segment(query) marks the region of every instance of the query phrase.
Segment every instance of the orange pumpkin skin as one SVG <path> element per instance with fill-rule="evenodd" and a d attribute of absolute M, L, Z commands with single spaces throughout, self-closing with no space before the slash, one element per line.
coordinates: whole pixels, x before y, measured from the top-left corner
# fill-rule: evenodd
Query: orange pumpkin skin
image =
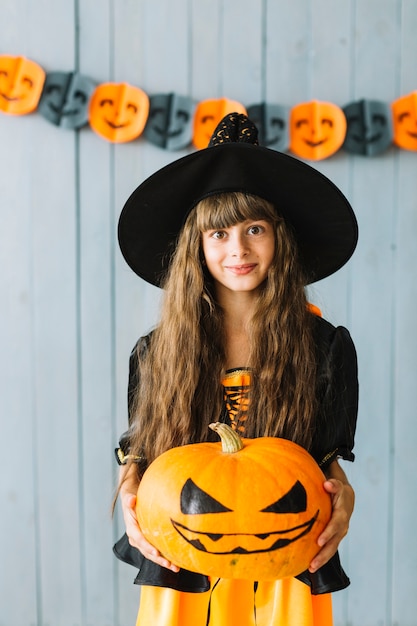
<path fill-rule="evenodd" d="M 0 55 L 0 111 L 7 114 L 14 115 L 25 115 L 35 110 L 38 105 L 41 95 L 45 79 L 45 72 L 42 67 L 30 59 L 20 56 Z"/>
<path fill-rule="evenodd" d="M 113 143 L 122 143 L 131 141 L 140 136 L 144 129 L 149 113 L 149 97 L 143 90 L 127 83 L 102 83 L 95 88 L 89 103 L 89 122 L 92 129 L 103 138 Z"/>
<path fill-rule="evenodd" d="M 255 580 L 270 580 L 297 575 L 306 569 L 319 550 L 317 539 L 329 521 L 331 514 L 331 500 L 323 485 L 325 477 L 313 458 L 300 446 L 284 439 L 266 437 L 254 439 L 242 439 L 243 449 L 233 453 L 223 452 L 221 443 L 198 443 L 168 450 L 155 460 L 143 475 L 137 494 L 137 518 L 143 534 L 167 559 L 182 568 L 216 577 Z M 303 503 L 303 489 L 306 499 Z"/>
<path fill-rule="evenodd" d="M 391 104 L 393 116 L 393 123 L 394 143 L 399 147 L 408 150 L 417 151 L 417 90 L 411 93 L 396 100 Z"/>
<path fill-rule="evenodd" d="M 304 103 L 300 103 L 292 108 L 290 114 L 290 151 L 302 158 L 309 160 L 322 160 L 334 154 L 342 145 L 346 135 L 347 123 L 343 110 L 335 104 L 321 101 L 311 101 Z"/>
<path fill-rule="evenodd" d="M 225 98 L 205 100 L 198 103 L 195 111 L 193 123 L 193 134 L 192 141 L 195 148 L 202 149 L 207 147 L 214 131 L 221 120 L 228 114 L 233 112 L 246 114 L 246 108 L 239 102 Z"/>

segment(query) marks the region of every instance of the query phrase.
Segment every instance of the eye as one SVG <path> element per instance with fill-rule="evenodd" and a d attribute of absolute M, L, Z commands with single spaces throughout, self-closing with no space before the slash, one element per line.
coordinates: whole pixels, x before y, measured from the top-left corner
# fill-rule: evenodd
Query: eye
<path fill-rule="evenodd" d="M 202 124 L 204 124 L 210 121 L 214 120 L 214 116 L 212 115 L 204 115 L 201 120 Z"/>
<path fill-rule="evenodd" d="M 33 81 L 28 77 L 23 77 L 22 79 L 22 83 L 26 83 L 29 87 L 32 87 L 33 85 Z"/>
<path fill-rule="evenodd" d="M 48 95 L 52 95 L 55 92 L 61 93 L 61 87 L 57 85 L 52 84 L 47 86 L 46 92 Z"/>
<path fill-rule="evenodd" d="M 230 512 L 231 510 L 223 505 L 196 485 L 191 479 L 187 479 L 181 491 L 180 500 L 181 513 L 186 514 L 202 514 L 213 513 Z"/>
<path fill-rule="evenodd" d="M 285 125 L 283 120 L 279 118 L 274 118 L 270 121 L 273 126 L 277 126 L 278 128 L 283 129 Z"/>
<path fill-rule="evenodd" d="M 150 117 L 153 119 L 154 118 L 162 113 L 164 113 L 164 110 L 161 108 L 153 108 L 150 113 Z"/>
<path fill-rule="evenodd" d="M 374 114 L 372 117 L 373 121 L 375 124 L 377 123 L 381 125 L 381 126 L 385 126 L 386 124 L 386 119 L 383 115 L 379 114 Z"/>
<path fill-rule="evenodd" d="M 108 105 L 113 106 L 113 100 L 109 99 L 104 99 L 100 101 L 100 107 L 102 107 Z"/>
<path fill-rule="evenodd" d="M 265 230 L 263 226 L 256 224 L 249 226 L 247 233 L 251 235 L 257 235 L 263 233 Z"/>
<path fill-rule="evenodd" d="M 408 112 L 402 112 L 398 117 L 399 122 L 402 122 L 404 119 L 409 117 L 410 115 L 410 113 Z"/>
<path fill-rule="evenodd" d="M 85 103 L 87 99 L 86 94 L 81 91 L 77 90 L 74 94 L 74 98 L 75 100 L 79 100 L 81 103 Z"/>
<path fill-rule="evenodd" d="M 176 115 L 179 120 L 184 120 L 182 121 L 186 122 L 188 121 L 190 116 L 189 116 L 188 112 L 182 110 L 178 110 L 176 114 Z"/>
<path fill-rule="evenodd" d="M 296 128 L 299 128 L 304 125 L 308 124 L 308 120 L 306 119 L 299 119 L 301 120 L 297 120 L 296 124 Z"/>
<path fill-rule="evenodd" d="M 331 119 L 327 118 L 323 118 L 322 120 L 322 124 L 325 125 L 329 126 L 331 129 L 333 126 L 333 121 Z"/>
<path fill-rule="evenodd" d="M 0 70 L 0 75 L 6 76 L 6 77 L 8 76 L 8 72 L 4 70 Z"/>
<path fill-rule="evenodd" d="M 127 110 L 132 110 L 135 115 L 138 111 L 138 107 L 132 103 L 128 103 L 127 106 Z"/>
<path fill-rule="evenodd" d="M 218 230 L 217 231 L 213 231 L 209 236 L 214 239 L 216 240 L 220 240 L 225 238 L 227 235 L 226 231 Z"/>
<path fill-rule="evenodd" d="M 298 480 L 291 489 L 290 491 L 274 503 L 264 509 L 260 512 L 268 512 L 281 514 L 284 513 L 298 513 L 306 511 L 307 507 L 307 495 L 304 486 Z"/>

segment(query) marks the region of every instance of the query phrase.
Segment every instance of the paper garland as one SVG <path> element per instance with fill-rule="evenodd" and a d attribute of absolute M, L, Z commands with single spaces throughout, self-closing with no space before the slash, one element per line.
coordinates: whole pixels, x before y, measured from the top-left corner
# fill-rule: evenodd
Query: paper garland
<path fill-rule="evenodd" d="M 227 98 L 208 99 L 196 103 L 189 97 L 172 93 L 149 95 L 140 88 L 124 82 L 119 83 L 111 82 L 98 84 L 90 78 L 77 72 L 46 72 L 39 64 L 23 56 L 0 55 L 0 113 L 8 115 L 26 115 L 36 110 L 52 124 L 67 129 L 78 129 L 87 125 L 102 138 L 113 143 L 131 142 L 142 135 L 151 143 L 167 150 L 179 150 L 192 144 L 195 149 L 205 148 L 214 129 L 223 116 L 234 111 L 246 113 L 258 127 L 260 144 L 279 151 L 288 151 L 305 160 L 324 160 L 341 149 L 350 153 L 371 157 L 381 154 L 392 145 L 410 151 L 417 151 L 417 90 L 400 97 L 391 103 L 375 100 L 364 99 L 349 103 L 342 108 L 333 103 L 314 100 L 289 107 L 279 104 L 264 102 L 247 106 Z"/>

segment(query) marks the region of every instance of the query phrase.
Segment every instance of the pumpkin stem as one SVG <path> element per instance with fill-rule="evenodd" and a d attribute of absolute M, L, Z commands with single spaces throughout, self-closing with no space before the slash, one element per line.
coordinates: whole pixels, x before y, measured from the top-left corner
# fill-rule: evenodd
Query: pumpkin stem
<path fill-rule="evenodd" d="M 243 448 L 243 443 L 241 438 L 237 432 L 232 429 L 229 425 L 219 422 L 209 424 L 209 428 L 213 430 L 220 436 L 222 447 L 222 451 L 226 453 L 233 453 L 237 452 Z"/>

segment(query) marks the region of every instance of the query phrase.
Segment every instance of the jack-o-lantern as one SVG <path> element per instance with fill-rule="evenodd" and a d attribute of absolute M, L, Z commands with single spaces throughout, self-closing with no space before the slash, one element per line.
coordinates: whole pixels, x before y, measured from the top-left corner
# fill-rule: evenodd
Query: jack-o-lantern
<path fill-rule="evenodd" d="M 342 146 L 346 133 L 346 119 L 342 109 L 333 103 L 318 101 L 312 101 L 296 105 L 291 109 L 290 118 L 290 149 L 295 155 L 308 160 L 322 160 L 332 155 Z"/>
<path fill-rule="evenodd" d="M 366 99 L 350 103 L 343 108 L 347 122 L 347 130 L 345 139 L 343 144 L 343 148 L 350 153 L 368 156 L 375 156 L 386 150 L 392 143 L 392 126 L 390 109 L 388 104 L 384 102 Z"/>
<path fill-rule="evenodd" d="M 162 148 L 170 150 L 177 150 L 185 147 L 191 143 L 193 118 L 195 108 L 195 104 L 191 98 L 173 93 L 167 94 L 158 94 L 150 96 L 150 106 L 148 119 L 144 131 L 144 137 L 152 143 Z"/>
<path fill-rule="evenodd" d="M 301 447 L 287 440 L 271 437 L 244 440 L 226 424 L 217 423 L 210 426 L 222 437 L 222 443 L 198 443 L 171 449 L 159 456 L 144 473 L 138 489 L 137 514 L 139 525 L 146 538 L 168 559 L 182 568 L 216 577 L 258 580 L 269 580 L 298 575 L 308 567 L 318 550 L 317 539 L 331 517 L 331 496 L 323 489 L 324 475 L 312 457 Z"/>
<path fill-rule="evenodd" d="M 417 90 L 396 100 L 392 103 L 393 123 L 393 129 L 394 143 L 399 147 L 404 149 L 413 151 L 417 150 Z"/>
<path fill-rule="evenodd" d="M 22 56 L 18 56 L 0 55 L 0 111 L 7 114 L 16 115 L 25 115 L 35 110 L 40 99 L 45 78 L 45 73 L 42 67 L 33 61 Z"/>
<path fill-rule="evenodd" d="M 259 104 L 248 106 L 248 116 L 258 129 L 258 135 L 259 145 L 280 151 L 284 151 L 288 148 L 289 138 L 289 126 L 288 122 L 289 108 L 285 106 L 277 104 L 263 103 Z"/>
<path fill-rule="evenodd" d="M 193 129 L 193 144 L 198 149 L 206 148 L 216 127 L 223 118 L 230 113 L 235 113 L 247 114 L 245 107 L 238 102 L 225 98 L 205 100 L 198 103 L 195 111 Z"/>
<path fill-rule="evenodd" d="M 109 141 L 118 143 L 129 142 L 140 136 L 144 129 L 149 113 L 149 97 L 143 90 L 127 83 L 104 83 L 97 86 L 90 99 L 89 112 L 89 122 L 92 129 L 98 134 Z"/>
<path fill-rule="evenodd" d="M 89 78 L 77 72 L 64 72 L 59 71 L 47 73 L 41 98 L 38 107 L 38 112 L 49 121 L 53 124 L 68 129 L 74 129 L 79 128 L 88 123 L 88 104 L 91 96 L 95 88 L 95 83 Z"/>

